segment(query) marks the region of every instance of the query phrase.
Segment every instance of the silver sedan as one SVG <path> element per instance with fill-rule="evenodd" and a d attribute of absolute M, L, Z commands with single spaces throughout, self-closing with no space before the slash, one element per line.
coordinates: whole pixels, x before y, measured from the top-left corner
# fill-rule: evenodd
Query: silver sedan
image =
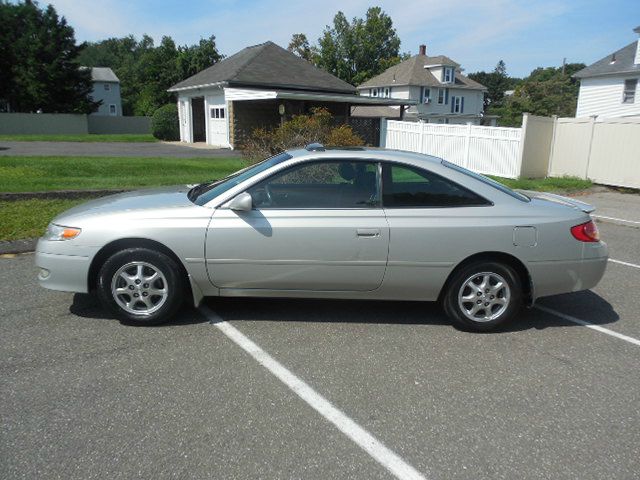
<path fill-rule="evenodd" d="M 556 195 L 515 192 L 494 181 L 437 158 L 411 153 L 371 149 L 331 149 L 315 144 L 299 150 L 285 152 L 215 182 L 126 193 L 93 200 L 57 216 L 38 243 L 36 258 L 42 287 L 71 292 L 96 292 L 102 303 L 127 322 L 153 325 L 170 319 L 188 298 L 197 306 L 205 296 L 298 297 L 386 300 L 439 301 L 454 324 L 469 330 L 486 331 L 514 317 L 523 305 L 531 305 L 539 297 L 595 287 L 604 274 L 608 253 L 589 214 L 594 208 L 584 203 Z"/>

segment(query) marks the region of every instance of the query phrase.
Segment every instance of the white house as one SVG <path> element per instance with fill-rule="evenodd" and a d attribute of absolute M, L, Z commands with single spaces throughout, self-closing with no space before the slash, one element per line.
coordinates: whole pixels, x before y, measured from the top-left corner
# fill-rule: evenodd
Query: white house
<path fill-rule="evenodd" d="M 598 116 L 603 117 L 627 117 L 640 116 L 640 92 L 638 92 L 638 85 L 640 77 L 640 39 L 632 43 L 576 73 L 574 77 L 580 80 L 580 87 L 577 108 L 576 117 Z M 640 35 L 640 26 L 633 30 Z"/>
<path fill-rule="evenodd" d="M 188 143 L 205 142 L 209 145 L 230 148 L 241 147 L 256 128 L 273 128 L 295 115 L 309 113 L 313 108 L 320 107 L 327 109 L 338 123 L 349 123 L 352 105 L 388 106 L 393 105 L 409 105 L 411 101 L 364 97 L 358 96 L 354 87 L 272 42 L 268 42 L 246 48 L 214 65 L 173 86 L 168 90 L 177 94 L 180 128 L 180 140 Z M 357 130 L 363 126 L 361 122 L 351 126 L 364 138 L 371 137 L 379 142 L 379 133 Z"/>
<path fill-rule="evenodd" d="M 431 123 L 472 124 L 480 124 L 483 119 L 483 97 L 487 88 L 463 75 L 460 64 L 443 55 L 426 56 L 426 45 L 420 45 L 418 54 L 388 69 L 357 87 L 360 95 L 369 97 L 411 100 L 415 105 L 409 107 L 405 112 L 406 119 L 416 119 Z M 354 108 L 353 116 L 367 116 L 367 109 Z M 398 116 L 391 107 L 387 116 Z"/>

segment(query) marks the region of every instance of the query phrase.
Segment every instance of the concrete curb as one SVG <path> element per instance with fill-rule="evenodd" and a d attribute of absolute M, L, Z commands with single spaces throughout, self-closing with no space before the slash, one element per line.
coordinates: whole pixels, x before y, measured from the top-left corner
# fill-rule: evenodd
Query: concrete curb
<path fill-rule="evenodd" d="M 71 199 L 99 197 L 131 191 L 133 189 L 104 189 L 102 190 L 65 190 L 55 191 L 33 192 L 0 192 L 0 200 L 5 201 L 11 201 L 33 199 Z"/>
<path fill-rule="evenodd" d="M 29 239 L 24 239 L 12 241 L 0 241 L 0 255 L 9 254 L 29 253 L 35 250 L 38 239 L 36 238 Z"/>

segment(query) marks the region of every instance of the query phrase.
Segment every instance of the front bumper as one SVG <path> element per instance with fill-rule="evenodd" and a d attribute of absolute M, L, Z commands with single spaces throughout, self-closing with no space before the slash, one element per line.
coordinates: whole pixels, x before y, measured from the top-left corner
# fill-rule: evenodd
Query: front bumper
<path fill-rule="evenodd" d="M 91 261 L 97 252 L 98 248 L 73 245 L 72 241 L 48 241 L 40 239 L 36 248 L 35 263 L 40 269 L 38 276 L 39 283 L 43 288 L 62 291 L 88 293 L 88 277 Z"/>

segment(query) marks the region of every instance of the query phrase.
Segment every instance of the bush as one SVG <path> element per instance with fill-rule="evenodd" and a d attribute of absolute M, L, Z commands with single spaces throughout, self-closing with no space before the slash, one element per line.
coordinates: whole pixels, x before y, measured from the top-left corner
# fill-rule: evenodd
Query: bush
<path fill-rule="evenodd" d="M 176 104 L 167 104 L 157 109 L 153 114 L 151 122 L 152 133 L 154 137 L 162 140 L 173 141 L 180 140 L 178 111 Z"/>
<path fill-rule="evenodd" d="M 285 150 L 297 147 L 302 147 L 308 144 L 318 142 L 328 146 L 359 146 L 364 144 L 363 140 L 347 125 L 333 127 L 331 113 L 325 109 L 319 108 L 312 110 L 311 115 L 299 115 L 294 117 L 275 129 L 271 130 L 260 128 L 254 130 L 250 138 L 243 146 L 243 155 L 251 162 L 256 162 Z"/>

